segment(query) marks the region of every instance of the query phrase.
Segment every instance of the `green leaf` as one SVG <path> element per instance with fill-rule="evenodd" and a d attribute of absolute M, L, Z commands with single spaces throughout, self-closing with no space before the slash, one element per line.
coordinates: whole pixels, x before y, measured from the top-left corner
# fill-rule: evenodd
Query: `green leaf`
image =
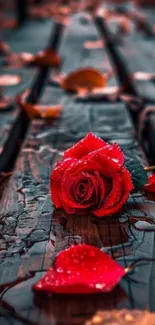
<path fill-rule="evenodd" d="M 148 178 L 147 173 L 144 169 L 143 165 L 140 164 L 138 160 L 131 159 L 127 159 L 125 162 L 125 167 L 129 170 L 134 186 L 135 189 L 143 187 L 148 181 Z"/>

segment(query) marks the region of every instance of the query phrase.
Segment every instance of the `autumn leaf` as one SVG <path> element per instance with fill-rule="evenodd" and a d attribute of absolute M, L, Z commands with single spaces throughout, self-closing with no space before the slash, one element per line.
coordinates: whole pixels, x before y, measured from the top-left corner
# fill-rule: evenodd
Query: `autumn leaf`
<path fill-rule="evenodd" d="M 30 119 L 37 118 L 43 118 L 43 119 L 47 118 L 51 119 L 52 118 L 56 118 L 60 116 L 63 107 L 61 106 L 63 105 L 47 105 L 28 103 L 27 104 L 26 99 L 29 93 L 29 89 L 27 89 L 24 93 L 18 96 L 17 95 L 16 101 L 19 106 L 23 109 L 24 109 Z"/>
<path fill-rule="evenodd" d="M 87 90 L 91 91 L 95 88 L 102 88 L 106 86 L 107 82 L 107 78 L 106 74 L 104 75 L 101 74 L 101 72 L 94 68 L 82 68 L 73 72 L 72 72 L 65 77 L 61 82 L 61 87 L 65 89 L 66 91 L 70 91 L 77 92 L 77 93 L 82 90 Z"/>
<path fill-rule="evenodd" d="M 47 50 L 39 52 L 40 53 L 34 54 L 27 52 L 16 53 L 12 52 L 5 58 L 4 63 L 9 66 L 22 67 L 30 65 L 45 66 L 51 66 L 56 68 L 60 66 L 61 60 L 59 56 L 54 50 L 48 49 Z"/>
<path fill-rule="evenodd" d="M 42 66 L 49 66 L 56 67 L 56 68 L 60 66 L 61 60 L 59 56 L 55 51 L 51 49 L 46 49 L 48 50 L 42 51 L 33 56 L 32 61 L 31 59 L 30 64 Z"/>

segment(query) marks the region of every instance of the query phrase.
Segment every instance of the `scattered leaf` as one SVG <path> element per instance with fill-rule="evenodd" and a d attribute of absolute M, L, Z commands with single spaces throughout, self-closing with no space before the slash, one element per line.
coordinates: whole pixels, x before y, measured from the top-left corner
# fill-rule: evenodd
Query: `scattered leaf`
<path fill-rule="evenodd" d="M 10 52 L 4 59 L 4 65 L 6 65 L 10 67 L 17 68 L 21 68 L 29 64 L 30 64 L 34 57 L 34 55 L 29 53 L 24 52 L 20 53 L 18 53 Z"/>
<path fill-rule="evenodd" d="M 132 159 L 127 159 L 125 162 L 125 167 L 129 170 L 133 184 L 135 189 L 143 187 L 147 182 L 148 180 L 147 172 L 144 170 L 144 166 L 141 165 L 138 160 Z"/>
<path fill-rule="evenodd" d="M 47 50 L 39 52 L 38 54 L 34 55 L 30 63 L 35 65 L 44 66 L 49 66 L 56 67 L 56 68 L 60 66 L 61 62 L 61 60 L 59 56 L 55 51 L 51 49 L 47 49 Z"/>
<path fill-rule="evenodd" d="M 18 96 L 17 95 L 16 101 L 19 106 L 26 111 L 27 114 L 30 119 L 37 118 L 56 118 L 60 116 L 62 109 L 62 105 L 47 105 L 37 104 L 27 103 L 26 100 L 27 95 L 28 97 L 29 92 L 28 88 L 24 93 Z"/>
<path fill-rule="evenodd" d="M 12 52 L 5 58 L 4 63 L 6 65 L 18 67 L 23 67 L 29 65 L 45 66 L 49 66 L 56 67 L 56 68 L 60 66 L 61 60 L 59 56 L 54 50 L 48 49 L 44 51 L 42 51 L 36 54 L 28 53 L 29 52 L 14 53 Z"/>
<path fill-rule="evenodd" d="M 125 274 L 125 270 L 109 256 L 103 252 L 99 248 L 89 245 L 84 244 L 82 245 L 76 245 L 69 248 L 59 253 L 56 259 L 54 264 L 45 275 L 42 279 L 37 282 L 32 288 L 36 291 L 40 291 L 48 293 L 71 294 L 83 294 L 103 292 L 111 292 Z"/>
<path fill-rule="evenodd" d="M 147 184 L 145 184 L 143 188 L 144 190 L 144 191 L 148 192 L 152 192 L 155 193 L 155 174 L 152 175 L 148 177 L 148 181 Z"/>
<path fill-rule="evenodd" d="M 21 81 L 21 77 L 19 75 L 3 74 L 4 75 L 0 75 L 0 86 L 4 87 L 5 86 L 13 86 L 19 84 Z"/>
<path fill-rule="evenodd" d="M 98 40 L 96 41 L 85 41 L 84 43 L 84 47 L 87 49 L 99 49 L 104 47 L 104 43 L 103 40 Z"/>
<path fill-rule="evenodd" d="M 82 68 L 80 69 L 75 71 L 67 75 L 61 82 L 61 86 L 67 91 L 79 92 L 80 89 L 85 89 L 91 91 L 95 88 L 101 88 L 105 87 L 107 82 L 107 78 L 106 74 L 104 75 L 100 74 L 102 73 L 96 69 L 92 68 Z"/>

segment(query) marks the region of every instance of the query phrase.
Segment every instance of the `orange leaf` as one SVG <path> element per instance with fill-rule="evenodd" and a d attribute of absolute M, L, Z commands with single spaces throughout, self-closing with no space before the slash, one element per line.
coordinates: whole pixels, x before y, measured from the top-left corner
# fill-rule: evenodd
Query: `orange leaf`
<path fill-rule="evenodd" d="M 95 88 L 102 88 L 106 86 L 107 81 L 107 77 L 101 74 L 97 69 L 93 68 L 82 68 L 80 69 L 75 71 L 66 76 L 61 83 L 62 89 L 63 87 L 66 91 L 70 91 L 79 92 L 79 89 L 93 90 Z"/>
<path fill-rule="evenodd" d="M 43 66 L 48 66 L 59 67 L 61 62 L 61 58 L 59 56 L 55 51 L 51 49 L 46 49 L 48 50 L 42 51 L 33 56 L 31 63 L 36 65 Z"/>
<path fill-rule="evenodd" d="M 29 103 L 25 102 L 25 100 L 29 92 L 28 88 L 24 93 L 18 96 L 17 95 L 16 101 L 20 107 L 24 109 L 30 119 L 37 118 L 56 118 L 60 116 L 62 109 L 62 105 L 42 105 Z"/>

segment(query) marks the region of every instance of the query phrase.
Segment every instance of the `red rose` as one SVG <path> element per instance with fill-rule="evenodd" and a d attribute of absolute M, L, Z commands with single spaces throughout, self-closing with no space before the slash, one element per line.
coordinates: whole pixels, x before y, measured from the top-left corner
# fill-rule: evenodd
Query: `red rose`
<path fill-rule="evenodd" d="M 110 145 L 91 133 L 90 132 L 87 136 L 71 148 L 64 152 L 64 159 L 57 164 L 51 175 L 51 192 L 52 200 L 57 209 L 61 207 L 69 214 L 83 214 L 87 212 L 92 212 L 96 217 L 101 217 L 114 214 L 119 211 L 126 201 L 127 201 L 129 194 L 133 187 L 129 171 L 123 166 L 124 162 L 124 156 L 120 148 L 117 144 Z"/>

